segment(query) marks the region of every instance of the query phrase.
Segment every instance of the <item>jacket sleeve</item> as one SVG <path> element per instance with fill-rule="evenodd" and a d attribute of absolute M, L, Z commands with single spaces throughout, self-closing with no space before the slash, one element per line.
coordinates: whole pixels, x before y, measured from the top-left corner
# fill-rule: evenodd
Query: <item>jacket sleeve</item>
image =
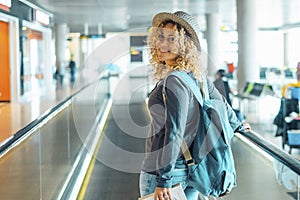
<path fill-rule="evenodd" d="M 228 118 L 231 126 L 234 131 L 234 132 L 242 130 L 243 128 L 241 121 L 239 120 L 231 106 L 228 104 L 226 98 L 222 95 L 221 94 L 211 81 L 207 78 L 207 84 L 209 96 L 212 99 L 218 99 L 223 101 L 225 105 L 227 112 Z"/>
<path fill-rule="evenodd" d="M 186 86 L 176 77 L 171 75 L 166 77 L 165 85 L 163 91 L 165 107 L 165 134 L 163 143 L 163 147 L 159 154 L 159 158 L 160 166 L 164 166 L 158 171 L 157 182 L 157 186 L 160 187 L 168 188 L 172 187 L 172 173 L 175 166 L 175 163 L 179 155 L 181 150 L 181 146 L 186 125 L 189 103 L 189 92 Z"/>

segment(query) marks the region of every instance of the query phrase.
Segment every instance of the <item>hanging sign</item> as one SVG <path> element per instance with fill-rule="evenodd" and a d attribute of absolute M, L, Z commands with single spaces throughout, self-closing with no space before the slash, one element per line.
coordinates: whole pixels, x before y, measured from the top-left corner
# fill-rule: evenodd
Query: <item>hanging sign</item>
<path fill-rule="evenodd" d="M 50 19 L 49 15 L 39 10 L 35 10 L 35 21 L 39 22 L 40 23 L 45 25 L 49 25 L 50 21 Z"/>

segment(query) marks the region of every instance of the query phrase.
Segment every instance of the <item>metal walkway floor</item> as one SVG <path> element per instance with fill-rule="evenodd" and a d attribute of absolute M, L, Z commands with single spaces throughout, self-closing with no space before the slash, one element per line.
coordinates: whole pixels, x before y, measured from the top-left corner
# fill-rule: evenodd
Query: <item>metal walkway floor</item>
<path fill-rule="evenodd" d="M 87 186 L 84 190 L 83 199 L 90 200 L 102 199 L 107 200 L 115 199 L 132 200 L 137 199 L 139 196 L 138 186 L 139 174 L 137 173 L 122 172 L 111 168 L 103 164 L 102 165 L 102 160 L 108 159 L 119 160 L 124 160 L 124 157 L 115 153 L 114 147 L 109 147 L 112 143 L 126 151 L 137 152 L 142 152 L 144 147 L 144 140 L 135 138 L 128 135 L 119 128 L 115 121 L 120 119 L 115 119 L 111 116 L 104 134 L 106 139 L 102 141 L 101 146 L 96 156 L 95 165 L 93 166 Z M 277 183 L 274 170 L 273 163 L 247 144 L 238 138 L 235 137 L 233 141 L 233 149 L 236 163 L 238 187 L 233 190 L 232 193 L 222 199 L 235 200 L 264 200 L 268 199 L 277 200 L 283 200 L 296 199 L 292 196 L 293 192 L 288 193 L 288 191 L 282 186 Z M 142 124 L 147 122 L 148 119 L 144 104 L 134 104 L 131 115 L 140 120 Z M 135 168 L 141 163 L 131 163 L 130 167 Z M 118 105 L 118 109 L 126 109 L 127 105 Z M 129 163 L 123 162 L 124 166 Z M 123 167 L 121 166 L 112 166 L 113 167 Z"/>

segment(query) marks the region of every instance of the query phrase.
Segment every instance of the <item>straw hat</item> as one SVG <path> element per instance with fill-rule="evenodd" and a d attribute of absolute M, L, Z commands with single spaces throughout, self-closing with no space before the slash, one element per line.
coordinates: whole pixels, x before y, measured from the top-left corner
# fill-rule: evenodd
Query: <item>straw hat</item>
<path fill-rule="evenodd" d="M 170 20 L 181 25 L 190 36 L 192 40 L 195 44 L 197 48 L 199 51 L 201 50 L 200 43 L 198 36 L 200 33 L 200 29 L 195 19 L 190 15 L 189 14 L 182 11 L 178 11 L 174 13 L 172 13 L 164 12 L 156 14 L 153 18 L 152 22 L 152 26 L 154 27 L 158 27 L 161 23 L 167 20 Z"/>

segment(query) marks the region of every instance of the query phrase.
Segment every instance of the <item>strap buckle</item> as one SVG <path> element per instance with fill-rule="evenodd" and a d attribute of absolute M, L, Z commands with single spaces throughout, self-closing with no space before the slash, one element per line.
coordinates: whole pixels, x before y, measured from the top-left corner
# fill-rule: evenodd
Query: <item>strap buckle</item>
<path fill-rule="evenodd" d="M 187 165 L 190 166 L 195 165 L 194 159 L 189 159 L 191 160 L 186 160 Z"/>

